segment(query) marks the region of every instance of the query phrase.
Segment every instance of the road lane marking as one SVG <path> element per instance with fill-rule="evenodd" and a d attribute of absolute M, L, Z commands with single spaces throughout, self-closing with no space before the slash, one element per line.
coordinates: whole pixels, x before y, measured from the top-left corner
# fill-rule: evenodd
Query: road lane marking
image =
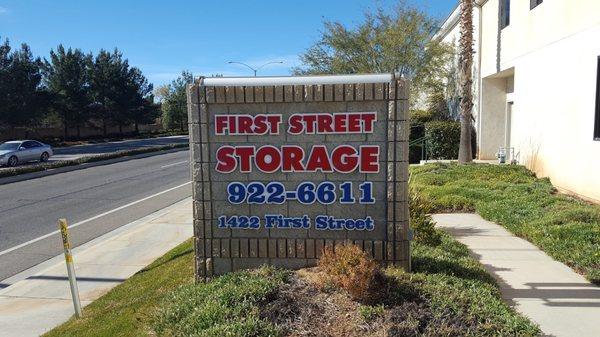
<path fill-rule="evenodd" d="M 188 162 L 187 160 L 183 161 L 182 161 L 166 165 L 161 166 L 161 168 L 165 168 L 181 164 L 185 163 L 189 163 Z"/>
<path fill-rule="evenodd" d="M 101 217 L 118 211 L 137 204 L 155 197 L 169 192 L 182 187 L 191 183 L 192 182 L 186 182 L 186 183 L 173 187 L 138 200 L 121 206 L 97 215 L 73 224 L 67 227 L 70 229 L 86 223 L 97 219 Z M 4 255 L 13 251 L 21 248 L 49 237 L 56 234 L 61 232 L 57 230 L 47 234 L 28 241 L 23 243 L 0 252 L 0 256 Z"/>

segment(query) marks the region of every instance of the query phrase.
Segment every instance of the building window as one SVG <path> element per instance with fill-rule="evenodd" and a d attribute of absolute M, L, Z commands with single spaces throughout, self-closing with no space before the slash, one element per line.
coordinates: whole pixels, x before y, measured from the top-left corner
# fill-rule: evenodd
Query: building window
<path fill-rule="evenodd" d="M 600 141 L 600 55 L 598 58 L 597 73 L 596 94 L 595 120 L 594 129 L 594 139 L 598 141 Z"/>
<path fill-rule="evenodd" d="M 530 9 L 533 9 L 539 5 L 544 1 L 542 0 L 530 0 Z"/>
<path fill-rule="evenodd" d="M 500 0 L 500 25 L 501 29 L 502 29 L 506 27 L 510 24 L 510 0 Z"/>

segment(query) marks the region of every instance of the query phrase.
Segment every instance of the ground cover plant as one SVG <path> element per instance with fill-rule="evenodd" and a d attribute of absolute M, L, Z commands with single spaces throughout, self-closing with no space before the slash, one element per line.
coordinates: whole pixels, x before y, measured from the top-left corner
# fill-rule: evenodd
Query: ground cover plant
<path fill-rule="evenodd" d="M 276 269 L 272 267 L 264 267 L 255 270 L 232 273 L 219 277 L 210 282 L 198 285 L 192 284 L 180 288 L 167 297 L 158 313 L 153 327 L 158 335 L 181 336 L 274 336 L 279 334 L 277 327 L 270 322 L 261 318 L 260 305 L 273 299 L 276 295 L 277 289 L 289 278 L 290 272 Z"/>
<path fill-rule="evenodd" d="M 235 272 L 202 284 L 193 285 L 193 249 L 190 241 L 173 250 L 84 309 L 84 318 L 79 320 L 72 319 L 47 334 L 47 336 L 224 336 L 441 336 L 536 336 L 540 333 L 536 326 L 512 310 L 502 301 L 496 284 L 479 263 L 469 256 L 467 248 L 442 232 L 438 232 L 439 244 L 432 245 L 416 242 L 413 247 L 413 273 L 407 273 L 396 267 L 381 269 L 364 254 L 352 247 L 330 251 L 317 267 L 291 272 L 265 267 L 256 270 Z M 351 280 L 364 286 L 351 285 L 347 280 Z"/>
<path fill-rule="evenodd" d="M 148 266 L 83 309 L 83 316 L 80 320 L 73 318 L 49 332 L 44 336 L 147 336 L 152 332 L 150 325 L 160 302 L 176 289 L 181 286 L 193 283 L 193 247 L 190 239 L 169 252 Z"/>
<path fill-rule="evenodd" d="M 429 197 L 419 193 L 411 179 L 410 207 L 411 225 L 417 231 L 412 246 L 412 273 L 393 266 L 383 268 L 356 246 L 348 245 L 325 249 L 316 267 L 291 272 L 268 267 L 231 273 L 200 284 L 193 284 L 193 249 L 191 241 L 182 244 L 97 300 L 84 309 L 84 319 L 72 319 L 50 332 L 48 336 L 234 336 L 540 336 L 539 328 L 509 307 L 501 298 L 497 284 L 480 263 L 470 256 L 467 247 L 457 242 L 449 235 L 434 228 L 429 213 L 440 204 L 431 203 Z M 530 174 L 524 181 L 530 181 Z"/>
<path fill-rule="evenodd" d="M 471 258 L 465 246 L 458 243 L 446 234 L 439 233 L 440 245 L 434 246 L 417 243 L 414 250 L 414 273 L 407 273 L 396 267 L 372 269 L 373 262 L 355 246 L 338 247 L 319 262 L 319 267 L 301 270 L 281 287 L 275 299 L 267 304 L 264 311 L 268 319 L 276 324 L 283 336 L 321 335 L 325 336 L 535 336 L 539 334 L 538 328 L 512 310 L 502 301 L 496 284 L 479 263 Z"/>
<path fill-rule="evenodd" d="M 600 285 L 600 206 L 583 201 L 557 192 L 548 179 L 538 179 L 532 172 L 521 166 L 504 166 L 480 164 L 472 165 L 441 164 L 437 163 L 411 167 L 411 187 L 426 203 L 431 204 L 431 212 L 463 211 L 476 212 L 486 219 L 501 224 L 514 234 L 531 242 L 557 260 L 563 262 L 584 275 L 592 282 Z"/>

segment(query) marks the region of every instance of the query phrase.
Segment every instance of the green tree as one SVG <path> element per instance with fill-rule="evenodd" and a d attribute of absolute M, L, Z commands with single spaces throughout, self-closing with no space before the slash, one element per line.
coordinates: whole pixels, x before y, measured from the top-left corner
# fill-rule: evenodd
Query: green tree
<path fill-rule="evenodd" d="M 132 71 L 128 63 L 128 60 L 122 58 L 120 54 L 114 58 L 116 72 L 113 79 L 114 83 L 114 91 L 112 99 L 114 102 L 113 110 L 111 116 L 111 122 L 119 127 L 119 133 L 122 134 L 122 129 L 124 125 L 127 125 L 133 122 L 132 118 L 134 114 L 133 107 L 136 105 L 137 91 L 136 83 L 134 83 Z"/>
<path fill-rule="evenodd" d="M 186 85 L 193 82 L 193 74 L 187 71 L 182 71 L 180 76 L 169 84 L 159 88 L 156 91 L 162 95 L 161 106 L 163 127 L 166 129 L 172 129 L 178 127 L 183 131 L 184 127 L 187 123 L 187 104 Z"/>
<path fill-rule="evenodd" d="M 90 89 L 92 97 L 93 116 L 101 122 L 104 136 L 106 136 L 108 126 L 120 122 L 118 115 L 119 111 L 118 102 L 120 94 L 119 91 L 121 88 L 119 82 L 123 81 L 122 69 L 123 65 L 122 55 L 116 48 L 112 53 L 101 49 L 94 59 L 90 71 Z"/>
<path fill-rule="evenodd" d="M 48 103 L 48 96 L 42 85 L 42 61 L 38 58 L 34 58 L 28 45 L 23 43 L 20 48 L 11 52 L 11 48 L 8 40 L 5 40 L 0 46 L 0 125 L 7 127 L 31 127 L 37 125 L 46 112 Z"/>
<path fill-rule="evenodd" d="M 70 48 L 66 50 L 61 44 L 55 50 L 50 50 L 50 60 L 45 60 L 45 82 L 52 99 L 52 109 L 63 125 L 64 131 L 64 138 L 66 139 L 68 135 L 68 127 L 77 127 L 77 137 L 81 137 L 80 127 L 85 125 L 91 116 L 91 112 L 90 108 L 92 101 L 92 97 L 90 93 L 90 67 L 92 62 L 92 58 L 91 54 L 85 54 L 79 49 L 74 50 Z"/>
<path fill-rule="evenodd" d="M 450 56 L 451 47 L 432 38 L 439 26 L 439 22 L 420 10 L 401 1 L 391 13 L 382 9 L 366 13 L 364 21 L 357 26 L 350 28 L 339 22 L 325 22 L 321 39 L 300 56 L 303 66 L 294 70 L 296 74 L 370 73 L 397 72 L 411 80 L 413 92 L 419 92 L 439 82 L 439 79 L 444 77 L 445 66 Z"/>
<path fill-rule="evenodd" d="M 112 53 L 102 49 L 94 59 L 90 71 L 90 87 L 93 99 L 94 117 L 101 121 L 104 135 L 106 136 L 108 126 L 117 125 L 121 134 L 123 126 L 135 124 L 136 130 L 139 123 L 149 122 L 157 117 L 158 109 L 154 103 L 152 95 L 153 87 L 138 68 L 130 66 L 128 60 L 123 58 L 122 52 L 115 49 Z"/>
<path fill-rule="evenodd" d="M 11 83 L 10 78 L 10 67 L 12 63 L 12 58 L 10 53 L 11 49 L 8 40 L 5 40 L 0 46 L 0 128 L 8 126 L 10 110 L 9 108 L 11 104 L 9 95 Z"/>
<path fill-rule="evenodd" d="M 154 103 L 154 99 L 152 94 L 153 90 L 153 86 L 142 73 L 141 70 L 135 67 L 127 68 L 125 81 L 121 82 L 124 86 L 121 92 L 122 94 L 118 101 L 121 110 L 125 117 L 126 122 L 134 124 L 136 133 L 139 132 L 138 125 L 142 123 L 149 123 L 154 121 L 159 115 L 158 106 Z"/>
<path fill-rule="evenodd" d="M 442 84 L 434 87 L 431 92 L 427 97 L 426 104 L 427 112 L 431 120 L 453 120 L 449 107 L 449 103 L 446 97 L 444 88 Z"/>

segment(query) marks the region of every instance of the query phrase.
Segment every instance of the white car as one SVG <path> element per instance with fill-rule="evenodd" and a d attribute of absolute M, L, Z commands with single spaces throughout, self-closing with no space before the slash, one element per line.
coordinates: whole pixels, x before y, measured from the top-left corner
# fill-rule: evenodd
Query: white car
<path fill-rule="evenodd" d="M 20 140 L 18 141 L 10 141 L 0 144 L 0 165 L 12 166 L 31 161 L 35 161 L 46 162 L 53 154 L 51 146 L 34 140 Z"/>

